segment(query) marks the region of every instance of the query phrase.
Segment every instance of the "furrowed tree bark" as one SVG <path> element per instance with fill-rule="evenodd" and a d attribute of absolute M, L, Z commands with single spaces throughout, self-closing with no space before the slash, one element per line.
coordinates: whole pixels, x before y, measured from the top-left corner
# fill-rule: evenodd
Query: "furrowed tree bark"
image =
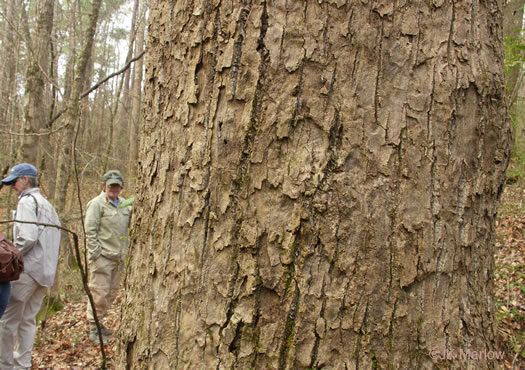
<path fill-rule="evenodd" d="M 493 294 L 494 222 L 509 155 L 509 128 L 505 100 L 500 2 L 493 0 L 391 2 L 387 1 L 157 1 L 150 2 L 149 40 L 145 82 L 145 121 L 141 129 L 138 183 L 123 301 L 119 353 L 119 368 L 342 368 L 494 368 L 496 361 L 459 359 L 460 351 L 496 351 Z M 432 356 L 447 350 L 459 356 L 454 360 Z"/>

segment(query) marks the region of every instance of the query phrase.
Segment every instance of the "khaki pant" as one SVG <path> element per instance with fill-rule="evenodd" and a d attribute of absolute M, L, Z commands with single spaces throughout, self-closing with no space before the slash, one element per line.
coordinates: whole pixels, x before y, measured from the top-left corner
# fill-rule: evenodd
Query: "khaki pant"
<path fill-rule="evenodd" d="M 0 323 L 0 369 L 27 368 L 31 368 L 31 354 L 34 342 L 36 331 L 36 316 L 40 308 L 47 289 L 40 285 L 26 273 L 22 273 L 17 281 L 12 282 L 12 287 L 10 301 Z M 14 351 L 16 341 L 18 345 L 15 353 Z"/>
<path fill-rule="evenodd" d="M 90 277 L 88 284 L 93 298 L 98 320 L 101 323 L 116 297 L 118 293 L 120 285 L 120 280 L 122 268 L 122 262 L 108 259 L 103 256 L 99 256 L 95 261 L 89 261 Z M 88 299 L 87 306 L 87 318 L 89 322 L 94 324 L 94 318 L 90 302 Z"/>

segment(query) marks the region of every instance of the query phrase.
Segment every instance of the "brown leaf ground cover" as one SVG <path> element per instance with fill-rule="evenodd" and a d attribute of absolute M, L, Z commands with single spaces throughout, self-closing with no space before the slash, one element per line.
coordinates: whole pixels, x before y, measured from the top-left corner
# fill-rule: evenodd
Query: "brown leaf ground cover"
<path fill-rule="evenodd" d="M 38 331 L 33 354 L 33 369 L 96 369 L 101 368 L 101 358 L 99 343 L 95 344 L 88 339 L 88 326 L 85 313 L 86 307 L 85 301 L 77 302 L 65 301 L 63 309 L 48 317 Z M 120 299 L 118 297 L 104 323 L 108 329 L 116 331 L 118 327 L 120 312 L 119 307 Z M 115 333 L 109 340 L 109 344 L 104 347 L 107 360 L 106 369 L 115 369 L 114 357 L 115 343 Z"/>
<path fill-rule="evenodd" d="M 524 333 L 525 321 L 525 190 L 519 186 L 510 186 L 505 189 L 497 224 L 495 287 L 496 326 L 501 346 L 505 354 L 505 360 L 501 363 L 496 364 L 496 368 L 511 369 L 525 369 L 525 337 Z M 62 279 L 74 280 L 66 285 L 70 291 L 64 302 L 63 308 L 45 319 L 38 330 L 33 356 L 33 369 L 100 369 L 101 357 L 98 345 L 89 341 L 87 335 L 88 328 L 85 318 L 85 299 L 80 292 L 80 279 L 74 276 L 74 270 L 63 270 Z M 120 314 L 119 305 L 121 300 L 117 299 L 105 322 L 106 326 L 114 331 L 118 330 Z M 105 347 L 106 355 L 109 361 L 105 368 L 115 369 L 114 361 L 116 341 L 114 336 Z"/>
<path fill-rule="evenodd" d="M 495 303 L 498 335 L 506 354 L 505 369 L 525 369 L 525 239 L 525 189 L 521 186 L 507 186 L 504 193 L 497 223 L 497 236 L 495 260 Z"/>

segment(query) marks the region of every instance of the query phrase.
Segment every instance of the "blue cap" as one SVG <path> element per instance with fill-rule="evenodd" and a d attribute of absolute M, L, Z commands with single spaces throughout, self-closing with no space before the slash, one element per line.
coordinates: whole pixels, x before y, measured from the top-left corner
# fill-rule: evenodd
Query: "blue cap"
<path fill-rule="evenodd" d="M 10 185 L 18 178 L 24 176 L 33 176 L 37 177 L 38 173 L 37 169 L 32 165 L 27 163 L 23 163 L 17 165 L 12 168 L 8 177 L 4 178 L 1 182 L 6 185 Z"/>

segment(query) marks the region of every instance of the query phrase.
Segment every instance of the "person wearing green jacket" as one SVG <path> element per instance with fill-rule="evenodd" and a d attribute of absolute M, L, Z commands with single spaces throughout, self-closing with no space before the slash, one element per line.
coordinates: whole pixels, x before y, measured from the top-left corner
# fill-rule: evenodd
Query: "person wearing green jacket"
<path fill-rule="evenodd" d="M 124 198 L 119 196 L 124 185 L 121 173 L 117 170 L 110 170 L 103 175 L 103 191 L 88 203 L 85 219 L 85 225 L 88 255 L 88 263 L 90 274 L 88 284 L 93 298 L 97 316 L 100 323 L 104 344 L 108 342 L 107 337 L 113 333 L 103 326 L 103 319 L 118 294 L 123 263 L 128 249 L 128 229 L 130 221 L 131 207 L 121 207 Z M 87 301 L 87 319 L 89 323 L 89 331 L 88 336 L 91 341 L 98 343 L 99 339 L 90 302 Z"/>

